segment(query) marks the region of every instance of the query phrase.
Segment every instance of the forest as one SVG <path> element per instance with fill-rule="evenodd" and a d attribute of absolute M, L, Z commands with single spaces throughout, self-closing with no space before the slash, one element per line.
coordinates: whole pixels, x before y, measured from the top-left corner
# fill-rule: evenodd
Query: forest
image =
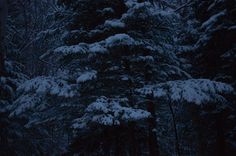
<path fill-rule="evenodd" d="M 236 156 L 236 0 L 0 0 L 0 156 Z"/>

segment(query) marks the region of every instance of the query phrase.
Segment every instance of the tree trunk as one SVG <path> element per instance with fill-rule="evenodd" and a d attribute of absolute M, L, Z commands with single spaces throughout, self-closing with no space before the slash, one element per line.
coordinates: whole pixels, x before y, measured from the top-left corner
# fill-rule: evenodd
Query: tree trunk
<path fill-rule="evenodd" d="M 129 133 L 129 137 L 130 135 L 129 142 L 130 143 L 129 150 L 129 155 L 132 156 L 139 156 L 140 154 L 139 155 L 138 151 L 137 147 L 138 149 L 138 144 L 135 134 L 135 123 L 130 123 L 129 128 L 128 126 L 129 130 L 128 129 Z"/>
<path fill-rule="evenodd" d="M 177 156 L 178 156 L 182 155 L 180 153 L 180 147 L 178 133 L 177 128 L 175 115 L 172 107 L 171 102 L 168 102 L 169 108 L 171 113 L 173 125 L 175 136 L 175 144 Z"/>
<path fill-rule="evenodd" d="M 159 150 L 158 141 L 157 143 L 156 127 L 156 121 L 155 106 L 153 100 L 153 94 L 149 99 L 149 101 L 147 103 L 147 109 L 151 114 L 151 118 L 148 119 L 148 128 L 149 126 L 148 130 L 149 134 L 148 138 L 149 150 L 149 156 L 158 156 L 160 155 Z"/>
<path fill-rule="evenodd" d="M 4 63 L 6 54 L 6 50 L 4 42 L 6 27 L 7 11 L 8 13 L 7 8 L 7 0 L 0 0 L 0 76 L 3 76 L 5 73 L 5 67 Z"/>
<path fill-rule="evenodd" d="M 224 131 L 224 127 L 226 127 L 222 124 L 224 123 L 223 116 L 220 112 L 218 115 L 217 113 L 216 120 L 216 131 L 217 135 L 216 133 L 217 137 L 216 135 L 217 152 L 217 156 L 224 156 L 225 154 L 225 142 Z"/>

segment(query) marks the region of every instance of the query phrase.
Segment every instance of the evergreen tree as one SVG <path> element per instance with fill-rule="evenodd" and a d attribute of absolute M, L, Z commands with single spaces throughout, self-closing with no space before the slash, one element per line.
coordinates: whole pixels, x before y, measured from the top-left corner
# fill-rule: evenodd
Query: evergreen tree
<path fill-rule="evenodd" d="M 235 1 L 193 1 L 188 8 L 182 8 L 185 10 L 189 10 L 192 14 L 184 15 L 183 16 L 186 20 L 185 25 L 188 25 L 187 32 L 184 28 L 183 38 L 180 37 L 179 43 L 184 44 L 178 50 L 180 55 L 183 56 L 192 62 L 191 72 L 195 77 L 202 78 L 207 78 L 232 84 L 235 88 L 235 82 L 234 67 L 235 58 L 232 54 L 234 50 L 235 38 L 234 40 L 235 33 L 233 27 L 235 24 L 234 16 L 235 12 L 233 8 L 235 8 Z M 196 129 L 199 139 L 199 143 L 197 151 L 202 155 L 208 155 L 214 153 L 217 155 L 230 155 L 234 152 L 233 141 L 235 136 L 233 135 L 235 118 L 234 114 L 235 112 L 235 94 L 230 97 L 232 98 L 228 98 L 228 102 L 223 107 L 218 105 L 221 102 L 216 102 L 216 107 L 210 109 L 207 107 L 202 110 L 200 108 L 200 112 L 204 111 L 204 116 L 203 114 L 195 116 Z M 206 145 L 208 148 L 207 152 L 205 149 Z"/>
<path fill-rule="evenodd" d="M 124 154 L 126 150 L 132 155 L 141 155 L 146 151 L 151 155 L 158 155 L 159 151 L 156 134 L 156 107 L 152 99 L 152 95 L 146 99 L 135 93 L 135 89 L 147 84 L 162 83 L 171 80 L 187 79 L 192 77 L 181 69 L 181 64 L 174 52 L 173 32 L 171 28 L 177 16 L 173 13 L 162 11 L 158 12 L 154 6 L 148 2 L 140 3 L 133 1 L 121 1 L 117 2 L 115 6 L 112 2 L 100 1 L 93 2 L 87 1 L 79 1 L 73 2 L 65 1 L 63 3 L 76 11 L 74 24 L 68 25 L 71 30 L 66 38 L 66 42 L 68 45 L 57 48 L 54 52 L 70 71 L 74 75 L 79 86 L 80 98 L 80 104 L 87 107 L 81 117 L 75 120 L 72 128 L 79 129 L 78 137 L 72 147 L 72 152 L 97 155 L 104 155 L 105 153 Z M 149 112 L 151 115 L 145 123 L 137 122 L 141 119 L 142 115 L 134 120 L 132 114 L 136 114 L 141 110 Z M 102 20 L 91 23 L 80 18 L 86 17 L 90 18 L 90 14 L 87 13 L 87 7 L 91 7 L 93 18 Z M 125 142 L 122 147 L 115 149 L 116 139 L 124 132 L 126 141 L 121 140 L 118 142 Z M 142 139 L 138 133 L 135 133 L 134 129 L 139 129 L 143 131 L 143 144 L 137 144 L 137 140 Z M 122 110 L 124 115 L 131 110 L 134 111 L 128 119 L 124 120 L 122 115 L 119 115 Z M 116 5 L 123 6 L 120 10 L 116 10 Z M 111 11 L 108 16 L 105 17 L 107 10 Z M 94 129 L 102 129 L 94 134 Z M 143 151 L 138 151 L 139 147 L 143 147 Z M 112 133 L 114 137 L 105 135 Z M 83 9 L 77 6 L 83 4 Z M 119 128 L 126 127 L 123 131 Z M 106 140 L 97 139 L 102 137 Z M 84 133 L 80 134 L 82 128 Z M 143 116 L 144 120 L 148 116 Z M 104 7 L 103 3 L 107 4 Z M 132 121 L 130 126 L 130 120 Z"/>
<path fill-rule="evenodd" d="M 235 57 L 234 53 L 235 49 L 235 17 L 236 12 L 235 11 L 236 4 L 234 0 L 224 0 L 222 1 L 211 1 L 196 3 L 196 6 L 194 7 L 196 15 L 196 19 L 200 22 L 200 29 L 199 27 L 200 34 L 199 38 L 195 46 L 197 55 L 196 59 L 197 67 L 199 67 L 199 73 L 212 79 L 213 79 L 229 83 L 235 84 L 235 74 L 234 70 L 235 62 Z"/>
<path fill-rule="evenodd" d="M 73 30 L 72 34 L 76 32 L 78 36 L 73 38 L 73 43 L 67 42 L 68 46 L 59 47 L 54 52 L 59 55 L 63 55 L 61 59 L 71 70 L 81 72 L 81 75 L 78 75 L 77 83 L 79 84 L 80 97 L 81 103 L 88 104 L 97 99 L 100 102 L 89 105 L 83 116 L 75 121 L 79 129 L 89 124 L 94 132 L 94 121 L 96 130 L 99 125 L 117 127 L 116 122 L 117 118 L 122 118 L 115 113 L 111 108 L 107 108 L 110 102 L 106 103 L 101 106 L 99 97 L 104 96 L 109 99 L 118 98 L 127 99 L 127 103 L 122 104 L 127 107 L 143 109 L 147 111 L 151 114 L 151 118 L 155 117 L 156 112 L 154 102 L 148 103 L 146 107 L 144 101 L 133 90 L 147 84 L 163 83 L 172 80 L 187 79 L 192 77 L 181 69 L 181 65 L 174 53 L 173 38 L 169 37 L 172 32 L 170 28 L 176 17 L 175 14 L 167 14 L 167 12 L 159 12 L 149 3 L 137 3 L 133 1 L 126 1 L 127 10 L 122 16 L 117 11 L 117 16 L 111 17 L 104 17 L 102 21 L 98 21 L 93 23 L 80 22 L 79 28 L 74 29 L 73 23 L 71 29 Z M 95 140 L 95 143 L 89 145 L 85 144 L 87 139 L 91 143 L 93 134 L 90 129 L 87 133 L 89 138 L 82 139 L 86 134 L 80 134 L 76 142 L 73 146 L 76 152 L 83 152 L 78 149 L 87 149 L 83 146 L 96 146 L 94 155 L 100 149 L 102 155 L 104 151 L 115 151 L 112 147 L 112 141 L 109 147 L 100 147 L 101 143 L 105 145 L 107 141 L 101 141 L 100 143 Z M 96 14 L 97 19 L 100 19 L 100 10 L 107 10 L 107 8 L 103 8 L 102 2 L 93 2 L 83 1 L 83 5 L 91 7 Z M 156 137 L 155 130 L 156 126 L 156 122 L 149 122 L 152 124 L 147 124 L 145 130 L 151 129 L 144 138 Z M 154 141 L 151 138 L 148 151 L 150 155 L 158 155 L 158 145 L 153 145 Z M 78 8 L 78 14 L 75 19 L 83 17 L 87 17 L 84 8 Z M 123 149 L 130 148 L 134 149 L 130 154 L 136 155 L 138 151 L 134 151 L 141 145 L 134 145 L 138 147 L 129 146 Z M 136 122 L 131 128 L 137 129 L 140 122 Z M 94 40 L 94 37 L 97 32 L 101 38 Z M 94 113 L 99 113 L 99 118 L 95 116 L 89 117 Z M 114 11 L 116 15 L 116 11 L 111 4 L 109 9 Z M 110 110 L 108 113 L 101 111 L 102 108 Z M 72 3 L 69 3 L 72 8 L 78 6 Z M 202 82 L 200 80 L 195 80 L 193 84 Z M 110 126 L 108 121 L 113 121 Z M 84 151 L 85 154 L 92 151 Z M 176 143 L 177 150 L 179 145 Z M 85 15 L 79 14 L 85 12 Z M 127 130 L 125 133 L 130 134 Z M 107 135 L 105 138 L 110 139 Z M 90 108 L 94 108 L 93 112 Z M 120 129 L 117 133 L 121 133 Z M 132 146 L 135 143 L 131 142 Z M 70 35 L 67 39 L 72 37 Z M 201 94 L 205 97 L 204 93 Z M 80 34 L 86 34 L 86 36 Z"/>
<path fill-rule="evenodd" d="M 200 23 L 199 31 L 200 33 L 198 40 L 195 45 L 195 52 L 196 56 L 195 58 L 196 62 L 195 67 L 197 70 L 196 74 L 199 76 L 208 78 L 232 84 L 235 87 L 235 45 L 236 40 L 235 39 L 236 32 L 235 25 L 236 22 L 234 18 L 236 14 L 235 10 L 236 4 L 234 0 L 224 0 L 222 1 L 216 1 L 198 2 L 199 4 L 194 6 L 196 18 Z M 210 142 L 213 142 L 213 146 L 208 149 L 213 148 L 213 151 L 220 155 L 232 155 L 235 151 L 234 145 L 235 139 L 232 139 L 235 137 L 234 132 L 235 123 L 236 119 L 234 115 L 235 113 L 235 107 L 233 106 L 235 103 L 235 95 L 230 99 L 232 107 L 223 111 L 214 116 L 215 120 L 219 121 L 212 121 L 211 117 L 205 118 L 212 123 L 212 127 L 208 126 L 211 130 L 215 129 L 219 129 L 219 127 L 223 127 L 218 131 L 216 131 L 216 137 L 215 147 L 214 144 L 213 137 Z"/>

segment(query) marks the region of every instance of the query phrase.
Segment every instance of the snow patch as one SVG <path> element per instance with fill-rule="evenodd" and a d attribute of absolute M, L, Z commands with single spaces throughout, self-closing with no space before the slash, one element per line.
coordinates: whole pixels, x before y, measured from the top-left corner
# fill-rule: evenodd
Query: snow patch
<path fill-rule="evenodd" d="M 105 46 L 108 47 L 112 47 L 118 45 L 131 45 L 135 44 L 135 40 L 128 35 L 126 34 L 117 34 L 115 35 L 110 37 L 105 40 Z"/>
<path fill-rule="evenodd" d="M 115 20 L 106 20 L 104 25 L 108 27 L 119 28 L 124 28 L 125 27 L 125 23 L 124 23 L 117 19 L 113 19 Z"/>
<path fill-rule="evenodd" d="M 226 14 L 226 10 L 222 11 L 212 16 L 206 21 L 202 24 L 201 28 L 204 29 L 205 29 L 209 30 L 212 26 L 213 25 L 223 16 Z"/>
<path fill-rule="evenodd" d="M 77 79 L 77 83 L 81 83 L 91 80 L 96 79 L 97 75 L 97 71 L 91 70 L 93 71 L 88 71 L 81 74 Z"/>

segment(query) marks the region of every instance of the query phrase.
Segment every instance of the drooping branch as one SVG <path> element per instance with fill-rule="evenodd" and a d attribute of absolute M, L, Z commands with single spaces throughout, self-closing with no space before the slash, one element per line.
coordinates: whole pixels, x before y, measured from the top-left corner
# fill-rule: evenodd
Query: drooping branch
<path fill-rule="evenodd" d="M 177 12 L 184 8 L 189 6 L 193 3 L 195 2 L 191 1 L 188 1 L 188 2 L 182 5 L 176 9 L 175 8 L 175 12 Z"/>

